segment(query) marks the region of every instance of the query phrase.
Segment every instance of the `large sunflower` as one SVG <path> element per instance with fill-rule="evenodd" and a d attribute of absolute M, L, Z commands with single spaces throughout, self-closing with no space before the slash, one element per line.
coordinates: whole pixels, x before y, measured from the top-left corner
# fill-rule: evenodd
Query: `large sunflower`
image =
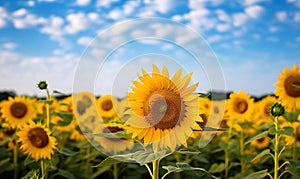
<path fill-rule="evenodd" d="M 158 150 L 158 147 L 162 149 L 166 149 L 168 148 L 173 151 L 175 150 L 176 146 L 183 144 L 186 146 L 186 142 L 188 138 L 192 133 L 193 128 L 197 126 L 196 120 L 197 122 L 199 111 L 199 106 L 198 95 L 191 93 L 197 88 L 198 83 L 188 87 L 191 79 L 192 73 L 190 73 L 183 77 L 181 77 L 182 73 L 182 69 L 177 71 L 172 78 L 169 77 L 169 73 L 166 67 L 163 67 L 161 74 L 157 66 L 153 65 L 153 69 L 152 76 L 143 70 L 142 71 L 143 75 L 138 75 L 139 80 L 133 82 L 132 91 L 128 93 L 129 101 L 131 110 L 129 110 L 130 116 L 126 122 L 130 127 L 127 128 L 127 132 L 132 134 L 133 138 L 137 137 L 139 140 L 143 140 L 144 145 L 153 144 L 153 150 Z"/>
<path fill-rule="evenodd" d="M 114 105 L 118 104 L 117 103 L 117 99 L 114 96 L 110 95 L 106 95 L 99 97 L 96 101 L 96 103 L 100 116 L 105 118 L 106 117 L 113 117 L 111 116 L 115 115 L 115 109 Z"/>
<path fill-rule="evenodd" d="M 277 77 L 278 81 L 275 85 L 278 88 L 275 91 L 276 96 L 278 96 L 283 105 L 293 110 L 296 108 L 300 109 L 300 87 L 299 89 L 300 83 L 300 71 L 299 67 L 295 64 L 294 64 L 291 70 L 287 68 L 285 68 L 283 72 L 280 72 L 281 76 Z"/>
<path fill-rule="evenodd" d="M 254 107 L 254 99 L 252 98 L 247 94 L 242 91 L 241 91 L 238 93 L 235 92 L 231 94 L 230 95 L 229 99 L 226 104 L 228 114 L 231 119 L 236 120 L 239 122 L 242 122 L 246 120 L 250 120 L 253 113 Z"/>
<path fill-rule="evenodd" d="M 98 136 L 94 136 L 93 138 L 97 143 L 100 146 L 107 152 L 115 154 L 122 152 L 128 149 L 129 150 L 133 148 L 134 146 L 134 142 L 130 139 L 114 138 L 102 137 Z M 107 123 L 109 124 L 105 124 L 104 127 L 101 124 L 102 129 L 94 130 L 95 133 L 114 133 L 118 132 L 123 131 L 125 130 L 125 126 L 121 124 L 115 123 Z"/>
<path fill-rule="evenodd" d="M 51 159 L 51 155 L 54 153 L 54 149 L 56 149 L 56 139 L 52 136 L 50 136 L 50 132 L 48 128 L 46 128 L 40 124 L 35 124 L 34 122 L 30 121 L 29 125 L 25 126 L 23 129 L 18 132 L 17 133 L 18 138 L 19 136 L 18 142 L 22 142 L 21 143 L 20 149 L 26 154 L 27 154 L 35 160 L 37 161 L 40 159 Z"/>
<path fill-rule="evenodd" d="M 30 120 L 36 117 L 37 113 L 34 107 L 35 99 L 33 99 L 26 97 L 22 96 L 18 96 L 13 98 L 11 97 L 6 101 L 5 101 L 1 104 L 2 106 L 1 110 L 2 116 L 9 123 L 10 123 L 13 128 L 19 128 L 27 124 L 29 120 Z"/>

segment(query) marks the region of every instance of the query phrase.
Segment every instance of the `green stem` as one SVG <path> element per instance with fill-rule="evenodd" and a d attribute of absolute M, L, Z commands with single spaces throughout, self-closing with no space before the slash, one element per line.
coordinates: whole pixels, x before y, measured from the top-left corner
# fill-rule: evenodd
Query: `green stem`
<path fill-rule="evenodd" d="M 278 177 L 279 161 L 279 156 L 278 158 L 279 154 L 278 151 L 279 137 L 277 131 L 278 133 L 278 116 L 276 116 L 275 119 L 275 132 L 276 130 L 275 137 L 274 152 L 274 175 L 273 179 L 277 179 Z"/>
<path fill-rule="evenodd" d="M 228 178 L 229 168 L 229 152 L 227 147 L 225 150 L 225 178 Z M 228 137 L 227 141 L 229 141 L 231 137 L 232 131 L 232 126 L 233 126 L 232 124 L 229 128 L 228 134 L 227 138 Z"/>
<path fill-rule="evenodd" d="M 241 172 L 244 172 L 245 168 L 245 163 L 243 158 L 244 156 L 244 134 L 243 129 L 240 134 L 239 143 L 240 141 L 240 155 L 241 157 L 240 162 L 241 168 Z"/>
<path fill-rule="evenodd" d="M 113 164 L 113 177 L 114 179 L 118 179 L 118 168 L 117 164 Z"/>
<path fill-rule="evenodd" d="M 294 132 L 293 132 L 295 140 L 294 139 L 293 148 L 293 161 L 297 161 L 297 128 L 294 128 Z"/>
<path fill-rule="evenodd" d="M 47 102 L 46 107 L 46 118 L 47 116 L 46 121 L 46 127 L 50 129 L 50 106 Z M 46 89 L 47 96 L 47 100 L 50 100 L 50 95 L 48 89 Z"/>
<path fill-rule="evenodd" d="M 45 166 L 44 161 L 45 160 L 41 159 L 40 164 L 42 175 L 41 179 L 42 178 L 45 178 L 46 173 L 45 172 Z"/>
<path fill-rule="evenodd" d="M 13 158 L 14 168 L 15 166 L 14 175 L 14 179 L 17 179 L 18 177 L 18 159 L 17 161 L 18 157 L 18 144 L 17 139 L 15 139 L 16 143 L 15 141 L 15 146 L 13 150 L 13 154 L 14 154 Z"/>
<path fill-rule="evenodd" d="M 152 162 L 153 166 L 152 179 L 159 179 L 159 160 L 155 160 Z"/>

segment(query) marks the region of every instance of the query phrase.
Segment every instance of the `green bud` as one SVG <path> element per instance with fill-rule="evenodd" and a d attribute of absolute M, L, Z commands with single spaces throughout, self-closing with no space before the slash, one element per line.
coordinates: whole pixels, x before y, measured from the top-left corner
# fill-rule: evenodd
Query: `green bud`
<path fill-rule="evenodd" d="M 278 103 L 274 103 L 270 108 L 270 112 L 272 116 L 276 117 L 277 116 L 282 116 L 285 112 L 284 106 L 282 106 L 282 105 Z"/>
<path fill-rule="evenodd" d="M 47 89 L 47 85 L 46 81 L 40 81 L 38 85 L 38 88 L 42 90 Z"/>

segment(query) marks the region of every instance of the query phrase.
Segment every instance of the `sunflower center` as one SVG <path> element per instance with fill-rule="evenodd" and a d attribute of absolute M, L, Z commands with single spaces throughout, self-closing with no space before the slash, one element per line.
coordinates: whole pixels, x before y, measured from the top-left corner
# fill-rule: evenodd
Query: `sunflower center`
<path fill-rule="evenodd" d="M 234 110 L 238 113 L 242 113 L 246 112 L 248 108 L 248 104 L 247 101 L 242 99 L 243 100 L 237 100 L 234 105 Z"/>
<path fill-rule="evenodd" d="M 205 114 L 200 114 L 200 117 L 204 120 L 202 122 L 198 122 L 201 126 L 205 126 L 206 125 L 208 120 L 208 116 Z"/>
<path fill-rule="evenodd" d="M 117 127 L 108 127 L 104 129 L 103 132 L 104 133 L 114 133 L 122 131 L 124 131 L 124 129 Z M 123 139 L 124 138 L 107 138 L 107 139 L 112 141 L 117 142 Z"/>
<path fill-rule="evenodd" d="M 30 130 L 28 134 L 28 137 L 32 145 L 33 145 L 38 148 L 42 148 L 46 146 L 49 142 L 48 136 L 44 129 L 40 128 L 41 127 L 37 127 L 35 128 Z"/>
<path fill-rule="evenodd" d="M 258 144 L 259 143 L 263 143 L 265 140 L 264 136 L 263 138 L 261 138 L 257 139 Z"/>
<path fill-rule="evenodd" d="M 101 104 L 101 108 L 105 111 L 109 111 L 113 108 L 113 104 L 111 100 L 107 100 L 103 101 L 103 103 Z"/>
<path fill-rule="evenodd" d="M 85 103 L 82 101 L 78 101 L 77 106 L 77 112 L 81 115 L 85 112 L 86 108 Z"/>
<path fill-rule="evenodd" d="M 92 103 L 92 101 L 89 96 L 84 95 L 83 98 L 84 104 L 88 107 L 90 107 Z"/>
<path fill-rule="evenodd" d="M 270 110 L 268 109 L 272 106 L 272 102 L 270 102 L 266 104 L 264 108 L 264 114 L 267 116 L 271 115 L 270 114 Z"/>
<path fill-rule="evenodd" d="M 10 108 L 10 111 L 13 116 L 17 118 L 21 118 L 25 116 L 27 112 L 27 107 L 24 103 L 18 102 L 16 102 L 12 104 Z"/>
<path fill-rule="evenodd" d="M 173 128 L 182 120 L 183 116 L 183 112 L 184 108 L 180 95 L 174 92 L 166 90 L 159 90 L 154 92 L 150 95 L 149 96 L 144 104 L 144 112 L 145 118 L 149 123 L 152 126 L 156 128 L 162 129 L 166 129 Z"/>
<path fill-rule="evenodd" d="M 296 137 L 297 141 L 300 141 L 300 125 L 299 125 L 296 130 L 298 130 L 296 132 L 297 136 Z"/>
<path fill-rule="evenodd" d="M 300 95 L 300 87 L 299 89 L 300 83 L 300 75 L 292 75 L 294 76 L 290 76 L 285 80 L 284 87 L 285 89 L 287 94 L 292 97 L 299 97 Z"/>

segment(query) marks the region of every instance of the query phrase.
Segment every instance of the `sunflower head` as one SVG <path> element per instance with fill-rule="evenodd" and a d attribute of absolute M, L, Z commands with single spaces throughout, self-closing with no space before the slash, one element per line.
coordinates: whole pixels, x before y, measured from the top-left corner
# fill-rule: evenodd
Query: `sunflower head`
<path fill-rule="evenodd" d="M 46 128 L 40 124 L 36 124 L 30 120 L 30 124 L 26 126 L 16 134 L 19 138 L 18 142 L 22 142 L 21 143 L 20 149 L 26 154 L 27 154 L 37 161 L 40 159 L 51 159 L 51 155 L 54 153 L 54 149 L 56 149 L 56 140 L 54 137 L 50 136 L 50 131 Z"/>
<path fill-rule="evenodd" d="M 99 113 L 101 117 L 106 118 L 113 117 L 115 114 L 115 109 L 118 102 L 116 98 L 114 96 L 110 95 L 104 95 L 100 97 L 96 100 L 96 102 L 97 108 Z"/>
<path fill-rule="evenodd" d="M 296 108 L 300 109 L 300 69 L 295 63 L 292 68 L 292 69 L 285 68 L 283 72 L 280 72 L 281 76 L 278 77 L 278 82 L 274 85 L 278 87 L 275 91 L 275 93 L 279 98 L 283 105 L 288 107 L 294 110 Z"/>
<path fill-rule="evenodd" d="M 47 89 L 47 85 L 48 86 L 46 82 L 47 81 L 40 81 L 38 84 L 38 88 L 42 90 Z"/>
<path fill-rule="evenodd" d="M 270 111 L 271 115 L 275 117 L 280 116 L 281 116 L 285 113 L 285 109 L 284 108 L 281 104 L 277 103 L 273 103 L 275 104 L 271 105 L 269 109 L 270 109 Z"/>
<path fill-rule="evenodd" d="M 177 145 L 186 144 L 186 140 L 192 133 L 192 129 L 197 125 L 196 120 L 198 119 L 199 109 L 199 102 L 197 94 L 191 94 L 197 88 L 198 83 L 188 87 L 191 79 L 192 73 L 190 73 L 183 77 L 181 77 L 182 71 L 181 69 L 176 72 L 172 78 L 169 77 L 169 73 L 166 67 L 163 67 L 161 74 L 157 66 L 153 65 L 153 70 L 152 75 L 148 74 L 146 71 L 142 70 L 142 75 L 138 75 L 138 80 L 133 82 L 132 91 L 128 93 L 129 106 L 131 110 L 129 110 L 130 116 L 126 122 L 129 126 L 127 130 L 133 137 L 137 137 L 139 140 L 143 140 L 145 145 L 152 144 L 154 149 L 161 148 L 167 148 L 174 150 Z"/>

